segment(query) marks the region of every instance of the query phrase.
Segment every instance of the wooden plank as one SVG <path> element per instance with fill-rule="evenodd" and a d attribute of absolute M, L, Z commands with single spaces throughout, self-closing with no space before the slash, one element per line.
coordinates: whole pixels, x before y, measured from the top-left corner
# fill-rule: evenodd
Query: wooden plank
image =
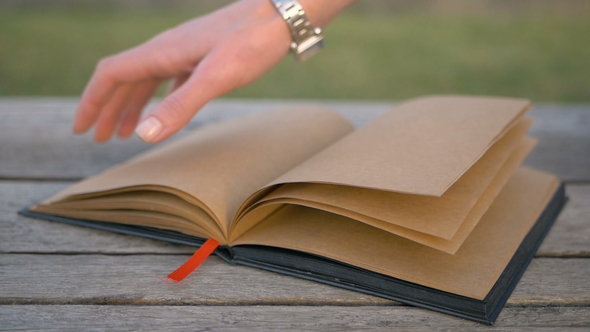
<path fill-rule="evenodd" d="M 0 330 L 86 330 L 90 328 L 103 330 L 153 330 L 180 331 L 192 330 L 205 331 L 235 331 L 240 330 L 273 331 L 281 330 L 296 331 L 372 331 L 395 330 L 446 331 L 460 329 L 482 329 L 497 331 L 560 331 L 587 330 L 590 326 L 590 308 L 584 307 L 506 308 L 500 315 L 495 325 L 491 327 L 461 319 L 408 307 L 393 307 L 289 306 L 226 307 L 178 306 L 167 307 L 157 306 L 76 306 L 72 305 L 48 306 L 29 305 L 27 306 L 0 306 Z"/>
<path fill-rule="evenodd" d="M 577 305 L 590 306 L 590 259 L 565 259 L 543 258 L 535 258 L 531 262 L 521 280 L 508 301 L 508 305 L 538 306 L 557 305 Z"/>
<path fill-rule="evenodd" d="M 569 197 L 569 201 L 561 213 L 552 229 L 537 252 L 537 256 L 552 257 L 590 257 L 590 185 L 566 185 L 566 192 Z"/>
<path fill-rule="evenodd" d="M 48 304 L 123 304 L 146 305 L 256 305 L 274 304 L 279 305 L 336 305 L 340 304 L 361 305 L 390 304 L 389 301 L 308 281 L 242 266 L 232 266 L 216 257 L 211 257 L 195 272 L 180 283 L 165 284 L 159 277 L 164 278 L 187 259 L 189 255 L 132 255 L 128 256 L 84 255 L 25 255 L 5 254 L 0 256 L 0 303 L 17 304 L 35 303 Z"/>
<path fill-rule="evenodd" d="M 5 254 L 0 256 L 0 303 L 9 304 L 123 304 L 146 305 L 348 305 L 392 305 L 390 301 L 308 281 L 242 266 L 232 266 L 216 257 L 211 257 L 194 273 L 179 284 L 165 284 L 158 276 L 163 278 L 186 260 L 188 256 L 181 255 L 45 255 Z M 590 306 L 590 259 L 535 258 L 532 262 L 509 300 L 509 305 L 528 306 L 567 305 Z"/>
<path fill-rule="evenodd" d="M 590 105 L 573 105 L 569 106 L 555 105 L 540 105 L 532 110 L 531 115 L 535 121 L 530 131 L 531 135 L 540 139 L 539 143 L 524 163 L 528 165 L 557 174 L 563 181 L 590 181 Z"/>
<path fill-rule="evenodd" d="M 90 135 L 75 137 L 71 133 L 71 121 L 77 100 L 73 98 L 44 98 L 38 99 L 20 98 L 1 98 L 0 103 L 0 115 L 4 119 L 0 124 L 0 139 L 3 143 L 0 147 L 0 178 L 57 179 L 80 178 L 94 174 L 122 161 L 146 149 L 148 145 L 135 138 L 128 140 L 115 140 L 107 144 L 94 144 Z M 541 104 L 531 113 L 536 122 L 531 130 L 532 134 L 540 138 L 541 142 L 525 163 L 529 165 L 553 172 L 559 175 L 561 179 L 569 181 L 590 181 L 590 131 L 590 105 L 545 105 Z M 245 100 L 227 99 L 212 102 L 201 111 L 188 126 L 189 130 L 207 123 L 215 122 L 238 116 L 244 116 L 269 109 L 315 104 L 331 107 L 342 113 L 358 126 L 391 107 L 395 103 L 383 102 L 379 103 L 354 101 L 339 102 L 327 101 L 259 100 Z"/>
<path fill-rule="evenodd" d="M 165 275 L 185 260 L 191 248 L 76 227 L 19 217 L 14 213 L 24 205 L 43 198 L 68 183 L 0 181 L 0 305 L 0 317 L 0 330 L 29 329 L 81 329 L 93 325 L 103 329 L 207 329 L 214 330 L 257 329 L 325 330 L 415 328 L 434 330 L 483 327 L 478 324 L 319 284 L 244 267 L 232 267 L 214 257 L 186 281 L 179 284 L 164 284 L 156 277 Z M 493 329 L 498 330 L 547 330 L 588 329 L 590 325 L 590 259 L 549 257 L 589 257 L 590 219 L 590 184 L 567 186 L 571 199 L 537 255 L 545 258 L 534 259 Z M 68 133 L 75 99 L 44 99 L 33 103 L 28 99 L 0 99 L 0 113 L 6 120 L 0 124 L 0 178 L 76 178 L 95 173 L 142 150 L 148 146 L 135 139 L 103 145 L 94 145 L 88 135 L 75 139 Z M 538 120 L 531 132 L 542 138 L 540 146 L 526 162 L 542 169 L 558 172 L 563 179 L 588 182 L 590 169 L 588 160 L 590 115 L 588 106 L 549 106 L 535 110 L 533 116 Z M 244 102 L 232 100 L 215 103 L 191 123 L 192 127 L 283 105 L 283 101 Z M 359 124 L 382 111 L 387 103 L 377 104 L 366 112 L 358 112 L 366 106 L 342 103 L 342 112 Z M 47 253 L 69 253 L 61 255 Z"/>
<path fill-rule="evenodd" d="M 22 217 L 16 214 L 21 208 L 41 200 L 69 184 L 68 182 L 46 182 L 0 181 L 0 243 L 0 252 L 11 253 L 134 253 L 188 253 L 193 252 L 192 248 L 155 241 L 74 226 Z M 590 197 L 590 185 L 568 185 L 567 190 L 570 200 L 538 252 L 538 256 L 548 257 L 590 257 Z"/>

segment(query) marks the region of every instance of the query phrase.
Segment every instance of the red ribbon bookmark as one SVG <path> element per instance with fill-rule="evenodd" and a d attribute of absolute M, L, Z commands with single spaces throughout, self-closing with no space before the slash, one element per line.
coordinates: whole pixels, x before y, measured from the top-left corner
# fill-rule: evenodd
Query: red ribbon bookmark
<path fill-rule="evenodd" d="M 210 237 L 187 261 L 176 270 L 167 276 L 167 278 L 175 282 L 180 282 L 191 273 L 208 258 L 219 245 L 217 241 Z"/>

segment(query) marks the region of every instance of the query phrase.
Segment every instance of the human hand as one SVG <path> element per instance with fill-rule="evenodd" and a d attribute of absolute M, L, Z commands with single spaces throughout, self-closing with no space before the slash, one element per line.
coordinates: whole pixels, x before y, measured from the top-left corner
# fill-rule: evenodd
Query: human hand
<path fill-rule="evenodd" d="M 94 139 L 99 142 L 107 141 L 116 132 L 119 137 L 129 137 L 137 126 L 136 132 L 147 143 L 157 143 L 169 137 L 185 126 L 196 113 L 209 101 L 232 90 L 251 83 L 273 67 L 288 53 L 291 38 L 287 25 L 269 0 L 241 0 L 210 14 L 193 20 L 161 33 L 147 42 L 129 50 L 103 59 L 99 63 L 81 98 L 75 117 L 73 131 L 82 134 L 96 124 Z M 324 25 L 354 0 L 301 0 L 306 12 L 313 25 Z M 171 88 L 167 96 L 137 125 L 143 109 L 153 95 L 160 84 L 172 79 Z"/>

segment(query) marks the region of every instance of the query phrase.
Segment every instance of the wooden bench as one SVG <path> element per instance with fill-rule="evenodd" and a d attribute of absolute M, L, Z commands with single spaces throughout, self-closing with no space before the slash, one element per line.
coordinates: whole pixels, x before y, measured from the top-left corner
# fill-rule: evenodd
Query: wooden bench
<path fill-rule="evenodd" d="M 81 178 L 94 174 L 149 147 L 136 138 L 99 145 L 92 142 L 90 135 L 75 138 L 71 133 L 71 121 L 77 100 L 65 98 L 3 98 L 0 104 L 0 330 L 31 329 L 77 330 L 90 327 L 105 329 L 226 330 L 276 330 L 280 329 L 320 331 L 406 329 L 445 330 L 458 328 L 508 330 L 539 330 L 590 329 L 590 105 L 540 104 L 530 113 L 536 121 L 530 133 L 542 140 L 525 164 L 556 173 L 566 182 L 570 200 L 493 327 L 483 325 L 382 299 L 246 267 L 232 267 L 213 256 L 195 273 L 179 284 L 166 284 L 157 279 L 176 268 L 193 252 L 192 248 L 17 216 L 18 209 L 41 199 Z M 271 108 L 312 103 L 307 101 L 221 100 L 210 104 L 190 123 L 189 128 Z M 362 102 L 315 102 L 333 107 L 360 125 L 390 107 L 392 103 Z"/>

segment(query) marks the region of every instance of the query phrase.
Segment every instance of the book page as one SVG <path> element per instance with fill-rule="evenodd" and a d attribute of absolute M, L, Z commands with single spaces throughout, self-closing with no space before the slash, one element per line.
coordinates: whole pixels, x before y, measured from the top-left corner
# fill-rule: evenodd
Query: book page
<path fill-rule="evenodd" d="M 129 225 L 133 225 L 160 228 L 202 238 L 206 238 L 210 237 L 209 232 L 203 228 L 189 220 L 183 218 L 176 215 L 142 210 L 130 210 L 126 209 L 114 210 L 67 210 L 64 214 L 60 209 L 52 213 L 50 209 L 42 212 L 49 214 L 59 216 L 64 216 L 70 218 L 86 220 L 90 214 L 95 221 L 118 223 Z M 167 227 L 160 227 L 165 224 Z"/>
<path fill-rule="evenodd" d="M 132 190 L 134 191 L 123 192 L 55 203 L 38 206 L 33 211 L 65 217 L 77 218 L 81 215 L 89 219 L 89 215 L 96 220 L 106 221 L 137 225 L 141 225 L 140 218 L 150 215 L 151 222 L 146 221 L 145 226 L 151 226 L 155 224 L 166 224 L 166 229 L 178 231 L 181 229 L 186 230 L 185 234 L 194 235 L 195 229 L 200 229 L 199 234 L 204 234 L 216 238 L 225 238 L 219 227 L 206 211 L 178 196 L 161 191 L 152 191 Z M 159 216 L 174 216 L 174 218 L 158 219 Z M 200 220 L 196 224 L 194 220 Z"/>
<path fill-rule="evenodd" d="M 329 205 L 319 199 L 308 198 L 309 193 L 316 190 L 308 190 L 299 196 L 304 198 L 282 198 L 274 199 L 263 204 L 258 209 L 271 205 L 295 204 L 325 211 L 344 216 L 438 250 L 454 255 L 491 205 L 498 194 L 510 178 L 519 167 L 535 145 L 535 140 L 528 138 L 523 140 L 500 169 L 481 195 L 476 197 L 475 203 L 460 216 L 456 218 L 451 212 L 454 205 L 459 205 L 459 210 L 464 210 L 462 205 L 456 200 L 462 197 L 454 197 L 447 192 L 441 198 L 426 196 L 409 197 L 416 199 L 410 200 L 401 199 L 401 204 L 392 203 L 391 210 L 406 209 L 401 214 L 405 215 L 408 219 L 415 220 L 419 217 L 424 217 L 421 210 L 429 210 L 432 206 L 440 210 L 438 215 L 431 215 L 423 221 L 435 224 L 440 221 L 444 222 L 449 218 L 448 214 L 457 219 L 453 220 L 457 225 L 457 230 L 451 238 L 447 239 L 437 236 L 420 232 L 362 214 L 357 211 L 348 209 L 346 205 Z M 323 194 L 327 191 L 332 193 L 328 197 L 338 196 L 340 190 L 333 185 L 315 185 L 324 187 Z M 364 196 L 372 197 L 375 193 L 368 193 Z M 368 189 L 358 189 L 362 191 L 371 191 Z M 412 211 L 418 216 L 411 216 Z M 443 201 L 438 203 L 437 199 Z M 362 193 L 357 197 L 362 197 Z"/>
<path fill-rule="evenodd" d="M 308 107 L 295 109 L 267 112 L 250 117 L 215 124 L 199 129 L 176 141 L 146 152 L 118 166 L 76 184 L 46 200 L 43 204 L 71 200 L 104 193 L 113 194 L 120 190 L 163 190 L 174 194 L 187 193 L 182 198 L 190 201 L 209 213 L 218 224 L 223 234 L 227 235 L 228 225 L 240 204 L 251 194 L 289 170 L 352 131 L 352 125 L 337 113 L 326 109 Z M 227 239 L 216 239 L 221 243 L 225 243 Z"/>
<path fill-rule="evenodd" d="M 419 195 L 440 196 L 468 170 L 487 150 L 499 138 L 529 109 L 530 103 L 522 99 L 444 96 L 423 98 L 407 102 L 387 112 L 274 181 L 273 184 L 288 183 L 325 183 Z"/>
<path fill-rule="evenodd" d="M 477 210 L 486 210 L 499 190 L 523 161 L 534 145 L 532 142 L 521 143 L 532 122 L 531 119 L 523 118 L 488 150 L 471 168 L 440 197 L 420 195 L 414 195 L 371 189 L 329 184 L 307 183 L 290 183 L 282 185 L 259 201 L 248 210 L 251 210 L 262 204 L 278 204 L 287 203 L 300 204 L 347 216 L 391 232 L 425 244 L 431 244 L 445 250 L 456 250 L 459 243 L 449 247 L 447 242 L 434 239 L 452 240 L 471 212 L 476 204 L 482 204 L 481 196 L 493 180 L 501 185 L 491 186 L 497 188 L 488 193 L 492 199 L 484 200 L 488 203 Z M 234 231 L 236 237 L 244 231 L 240 221 Z M 497 176 L 501 168 L 508 168 L 501 176 Z M 512 152 L 520 145 L 524 145 L 517 153 Z M 513 155 L 508 166 L 507 160 Z M 481 214 L 475 218 L 478 220 Z"/>
<path fill-rule="evenodd" d="M 292 249 L 319 255 L 386 275 L 440 290 L 481 300 L 485 297 L 504 269 L 558 187 L 558 181 L 553 175 L 521 167 L 510 180 L 455 255 L 451 255 L 419 244 L 348 218 L 323 211 L 294 205 L 286 205 L 264 221 L 235 241 L 235 245 L 243 244 L 264 245 Z"/>

